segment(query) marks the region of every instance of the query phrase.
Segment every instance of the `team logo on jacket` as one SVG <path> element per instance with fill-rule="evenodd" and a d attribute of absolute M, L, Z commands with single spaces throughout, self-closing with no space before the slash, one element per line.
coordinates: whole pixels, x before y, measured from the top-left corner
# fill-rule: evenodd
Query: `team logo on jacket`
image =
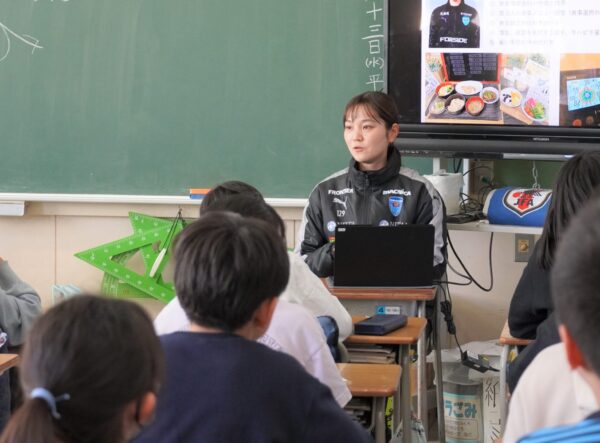
<path fill-rule="evenodd" d="M 336 227 L 336 223 L 333 221 L 329 221 L 327 224 L 327 228 L 329 232 L 334 232 Z"/>
<path fill-rule="evenodd" d="M 396 196 L 391 196 L 388 201 L 388 205 L 391 213 L 394 217 L 398 216 L 401 212 L 403 207 L 404 197 Z"/>
<path fill-rule="evenodd" d="M 462 16 L 462 24 L 463 22 L 464 26 L 468 26 L 470 22 L 470 17 L 466 16 Z"/>
<path fill-rule="evenodd" d="M 552 192 L 551 190 L 533 189 L 511 189 L 504 194 L 503 202 L 505 207 L 516 214 L 521 217 L 527 214 L 542 208 L 550 197 Z"/>

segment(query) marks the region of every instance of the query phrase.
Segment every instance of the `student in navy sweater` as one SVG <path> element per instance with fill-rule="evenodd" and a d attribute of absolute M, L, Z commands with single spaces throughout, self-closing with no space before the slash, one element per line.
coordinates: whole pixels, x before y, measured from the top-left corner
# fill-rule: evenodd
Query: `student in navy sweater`
<path fill-rule="evenodd" d="M 289 274 L 289 264 L 285 247 L 278 233 L 265 222 L 227 212 L 211 212 L 185 228 L 177 239 L 175 249 L 175 285 L 178 298 L 191 323 L 189 331 L 170 334 L 161 337 L 166 357 L 166 381 L 159 395 L 156 419 L 135 441 L 139 443 L 154 442 L 168 443 L 183 442 L 308 442 L 347 443 L 372 441 L 366 432 L 339 407 L 329 389 L 307 373 L 292 357 L 255 342 L 267 329 L 279 295 L 285 289 Z"/>

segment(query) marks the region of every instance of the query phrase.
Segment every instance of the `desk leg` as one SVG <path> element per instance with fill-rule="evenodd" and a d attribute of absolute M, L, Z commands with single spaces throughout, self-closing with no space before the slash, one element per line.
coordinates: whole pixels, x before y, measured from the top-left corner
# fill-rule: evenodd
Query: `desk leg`
<path fill-rule="evenodd" d="M 386 435 L 385 412 L 385 407 L 386 397 L 375 397 L 373 400 L 373 410 L 375 426 L 375 443 L 386 443 Z"/>
<path fill-rule="evenodd" d="M 507 414 L 506 387 L 506 375 L 507 371 L 508 357 L 510 349 L 510 345 L 504 345 L 502 349 L 500 364 L 500 394 L 499 392 L 500 400 L 500 416 L 501 432 L 503 435 L 505 427 Z"/>
<path fill-rule="evenodd" d="M 438 426 L 438 437 L 440 443 L 445 443 L 445 422 L 444 415 L 443 392 L 443 379 L 441 357 L 441 334 L 442 320 L 440 314 L 440 290 L 436 291 L 433 325 L 434 325 L 433 337 L 435 344 L 435 368 L 436 378 L 437 404 Z"/>
<path fill-rule="evenodd" d="M 417 357 L 418 355 L 417 364 L 417 405 L 418 417 L 421 421 L 427 433 L 428 427 L 428 416 L 426 384 L 426 335 L 424 332 L 420 337 L 417 343 Z M 418 309 L 417 316 L 425 319 L 425 311 L 426 301 L 418 301 Z"/>
<path fill-rule="evenodd" d="M 411 443 L 411 427 L 412 423 L 411 416 L 411 403 L 410 380 L 410 368 L 409 361 L 410 345 L 404 345 L 400 347 L 401 351 L 401 386 L 399 392 L 401 396 L 402 427 L 403 431 L 403 443 Z"/>

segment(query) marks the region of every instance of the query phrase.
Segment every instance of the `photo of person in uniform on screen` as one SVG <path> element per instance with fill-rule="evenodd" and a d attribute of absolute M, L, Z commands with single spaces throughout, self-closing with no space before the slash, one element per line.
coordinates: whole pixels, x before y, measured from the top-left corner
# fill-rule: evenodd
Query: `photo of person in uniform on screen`
<path fill-rule="evenodd" d="M 476 9 L 466 4 L 464 0 L 448 0 L 446 3 L 434 9 L 431 16 L 429 34 L 429 47 L 434 48 L 479 48 L 480 44 L 480 30 L 478 13 Z"/>

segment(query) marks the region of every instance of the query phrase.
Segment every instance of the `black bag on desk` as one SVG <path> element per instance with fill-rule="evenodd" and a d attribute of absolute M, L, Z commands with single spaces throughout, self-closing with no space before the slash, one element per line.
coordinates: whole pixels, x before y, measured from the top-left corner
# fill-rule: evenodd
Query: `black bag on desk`
<path fill-rule="evenodd" d="M 378 314 L 354 324 L 354 333 L 361 335 L 384 335 L 406 325 L 407 321 L 407 316 L 402 314 L 393 315 L 383 314 Z"/>

